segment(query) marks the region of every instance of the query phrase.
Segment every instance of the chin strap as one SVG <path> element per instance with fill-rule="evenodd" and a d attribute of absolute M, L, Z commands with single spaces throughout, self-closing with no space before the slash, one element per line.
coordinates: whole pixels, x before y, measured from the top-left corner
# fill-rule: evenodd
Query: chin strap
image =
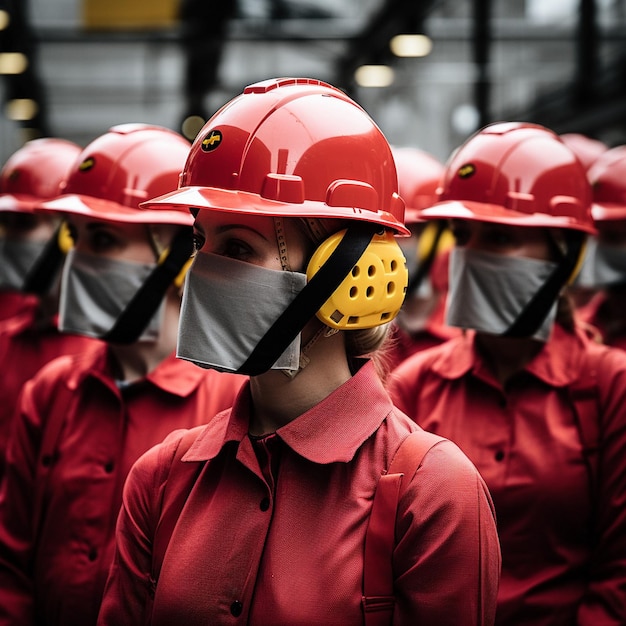
<path fill-rule="evenodd" d="M 568 281 L 577 267 L 579 262 L 581 253 L 584 247 L 586 235 L 579 231 L 566 230 L 564 234 L 566 243 L 566 252 L 551 275 L 524 308 L 516 320 L 501 336 L 517 338 L 531 337 L 539 328 L 548 314 L 563 287 Z"/>
<path fill-rule="evenodd" d="M 367 222 L 352 222 L 341 241 L 327 260 L 264 335 L 245 362 L 240 367 L 236 372 L 252 376 L 259 375 L 269 370 L 288 346 L 297 336 L 348 275 L 369 245 L 380 226 Z"/>
<path fill-rule="evenodd" d="M 193 249 L 191 233 L 191 227 L 182 227 L 176 233 L 169 248 L 169 253 L 155 268 L 141 287 L 135 294 L 113 326 L 101 339 L 110 343 L 127 345 L 134 343 L 139 338 L 158 309 L 167 291 L 191 256 Z"/>
<path fill-rule="evenodd" d="M 22 291 L 40 296 L 46 295 L 51 289 L 61 269 L 65 256 L 59 245 L 59 236 L 63 225 L 59 225 L 39 256 L 35 263 L 26 276 L 22 287 Z"/>

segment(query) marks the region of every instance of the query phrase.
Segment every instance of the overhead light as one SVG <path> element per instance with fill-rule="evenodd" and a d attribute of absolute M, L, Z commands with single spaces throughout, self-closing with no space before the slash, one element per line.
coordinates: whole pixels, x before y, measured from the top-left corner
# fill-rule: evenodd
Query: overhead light
<path fill-rule="evenodd" d="M 192 142 L 203 127 L 205 123 L 205 119 L 203 117 L 195 115 L 191 115 L 184 119 L 182 123 L 181 128 L 182 133 L 185 137 Z"/>
<path fill-rule="evenodd" d="M 14 75 L 23 73 L 28 68 L 28 59 L 25 54 L 18 52 L 5 52 L 0 54 L 0 74 L 5 75 Z"/>
<path fill-rule="evenodd" d="M 363 65 L 356 69 L 355 74 L 355 80 L 358 85 L 362 87 L 385 87 L 389 86 L 394 82 L 395 74 L 393 68 L 385 65 Z"/>
<path fill-rule="evenodd" d="M 5 30 L 8 26 L 10 22 L 10 17 L 9 13 L 5 10 L 0 10 L 0 30 Z"/>
<path fill-rule="evenodd" d="M 36 115 L 38 111 L 38 106 L 35 100 L 29 99 L 12 99 L 7 102 L 5 110 L 8 118 L 14 121 L 27 121 L 33 119 Z"/>
<path fill-rule="evenodd" d="M 432 51 L 433 43 L 431 39 L 427 36 L 422 34 L 400 34 L 393 37 L 390 41 L 390 49 L 395 56 L 402 57 L 425 57 Z"/>

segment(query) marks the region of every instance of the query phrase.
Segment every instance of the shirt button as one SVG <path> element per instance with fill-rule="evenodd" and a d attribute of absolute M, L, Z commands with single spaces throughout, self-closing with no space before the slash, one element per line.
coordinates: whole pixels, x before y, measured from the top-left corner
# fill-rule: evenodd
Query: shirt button
<path fill-rule="evenodd" d="M 114 464 L 111 460 L 104 465 L 104 469 L 107 474 L 109 474 L 113 472 L 114 466 Z"/>
<path fill-rule="evenodd" d="M 504 459 L 505 455 L 504 451 L 500 450 L 499 450 L 495 453 L 494 457 L 497 462 L 501 462 Z"/>
<path fill-rule="evenodd" d="M 235 617 L 239 617 L 241 614 L 243 610 L 243 606 L 242 602 L 238 601 L 234 601 L 231 605 L 230 610 L 231 614 Z"/>
<path fill-rule="evenodd" d="M 268 510 L 270 506 L 270 502 L 269 498 L 266 497 L 261 500 L 260 505 L 260 510 L 264 512 Z"/>

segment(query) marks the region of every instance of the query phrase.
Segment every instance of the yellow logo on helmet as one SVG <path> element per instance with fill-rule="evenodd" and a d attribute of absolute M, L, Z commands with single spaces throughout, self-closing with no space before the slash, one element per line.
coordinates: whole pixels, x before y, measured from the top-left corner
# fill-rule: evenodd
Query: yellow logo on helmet
<path fill-rule="evenodd" d="M 213 129 L 209 132 L 202 141 L 201 145 L 202 151 L 208 152 L 212 151 L 218 148 L 222 140 L 222 135 L 221 131 Z"/>
<path fill-rule="evenodd" d="M 95 159 L 93 157 L 89 157 L 82 161 L 78 168 L 80 172 L 84 172 L 88 171 L 94 167 L 95 163 Z"/>
<path fill-rule="evenodd" d="M 463 179 L 468 178 L 474 174 L 476 169 L 474 165 L 470 163 L 467 163 L 459 168 L 458 172 L 458 176 Z"/>

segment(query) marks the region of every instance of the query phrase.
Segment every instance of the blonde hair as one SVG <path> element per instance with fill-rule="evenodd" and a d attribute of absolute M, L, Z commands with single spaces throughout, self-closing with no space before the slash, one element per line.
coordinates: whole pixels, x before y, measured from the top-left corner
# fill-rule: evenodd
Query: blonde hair
<path fill-rule="evenodd" d="M 384 380 L 387 376 L 389 372 L 388 360 L 385 357 L 385 351 L 384 347 L 390 336 L 389 331 L 390 327 L 389 323 L 366 329 L 344 331 L 344 336 L 346 352 L 349 361 L 353 366 L 355 359 L 366 357 L 372 360 L 380 377 Z"/>

